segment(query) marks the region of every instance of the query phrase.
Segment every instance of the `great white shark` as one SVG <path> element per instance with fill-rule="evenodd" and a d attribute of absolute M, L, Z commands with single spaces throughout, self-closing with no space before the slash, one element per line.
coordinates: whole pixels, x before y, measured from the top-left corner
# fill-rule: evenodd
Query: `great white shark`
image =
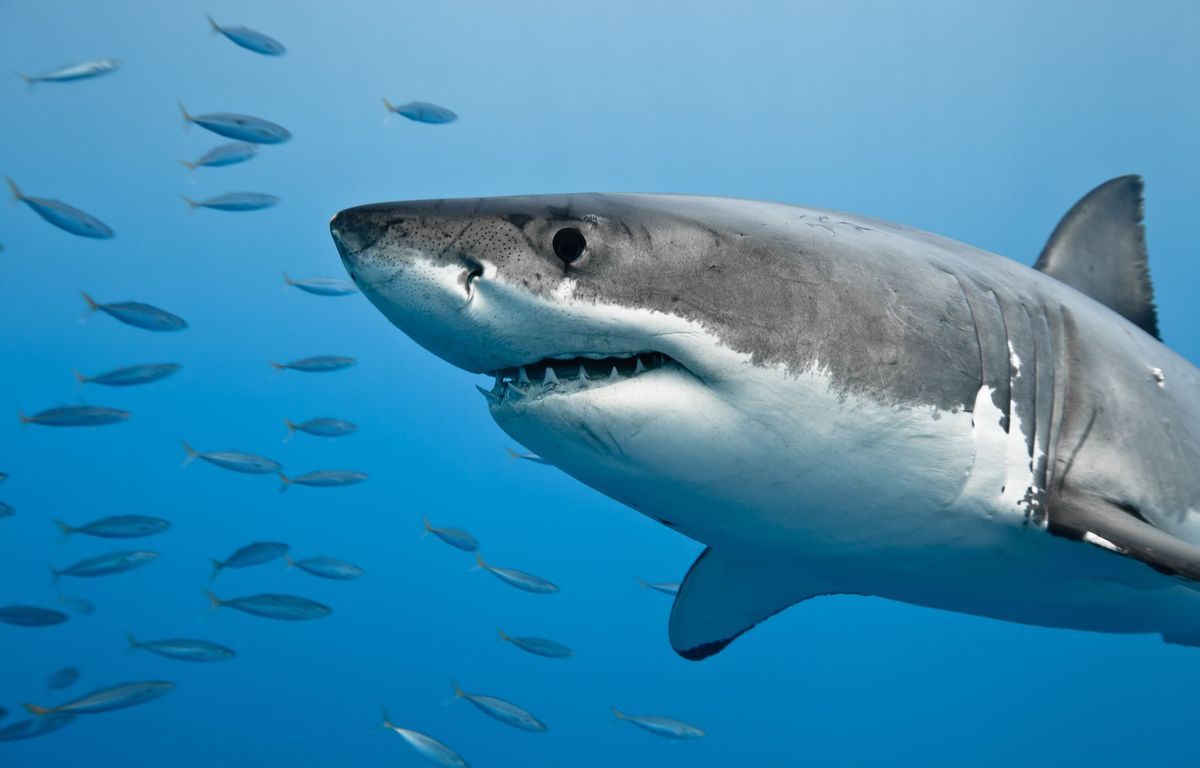
<path fill-rule="evenodd" d="M 510 436 L 583 483 L 708 546 L 685 577 L 670 615 L 669 642 L 685 659 L 707 658 L 780 609 L 819 595 L 860 594 L 1033 625 L 1117 633 L 1159 633 L 1167 642 L 1200 646 L 1200 371 L 1160 342 L 1144 243 L 1142 180 L 1125 175 L 1090 191 L 1059 223 L 1034 268 L 928 232 L 845 213 L 740 199 L 642 194 L 583 194 L 401 202 L 353 207 L 332 217 L 331 232 L 348 272 L 370 301 L 410 338 L 456 367 L 495 378 L 482 392 L 494 421 Z"/>

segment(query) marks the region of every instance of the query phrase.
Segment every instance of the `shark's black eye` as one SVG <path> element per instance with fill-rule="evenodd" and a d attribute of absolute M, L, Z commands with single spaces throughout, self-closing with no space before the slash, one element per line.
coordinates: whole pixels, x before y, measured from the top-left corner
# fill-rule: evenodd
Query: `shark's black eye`
<path fill-rule="evenodd" d="M 578 260 L 583 254 L 587 244 L 583 235 L 577 228 L 568 227 L 559 230 L 554 236 L 552 244 L 556 255 L 565 262 L 569 264 Z"/>

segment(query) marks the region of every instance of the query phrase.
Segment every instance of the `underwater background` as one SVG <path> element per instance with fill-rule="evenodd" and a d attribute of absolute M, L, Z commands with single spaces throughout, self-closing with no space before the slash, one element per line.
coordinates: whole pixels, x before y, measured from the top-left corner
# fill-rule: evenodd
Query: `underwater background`
<path fill-rule="evenodd" d="M 679 192 L 766 199 L 852 211 L 934 231 L 1031 264 L 1060 216 L 1093 185 L 1126 172 L 1145 175 L 1151 265 L 1165 342 L 1191 360 L 1200 360 L 1196 211 L 1200 164 L 1200 6 L 1193 2 L 576 2 L 112 2 L 0 0 L 0 70 L 30 73 L 104 56 L 124 62 L 112 75 L 30 88 L 16 76 L 0 77 L 0 169 L 30 195 L 61 199 L 105 221 L 117 237 L 91 241 L 54 228 L 18 203 L 0 211 L 0 472 L 0 496 L 16 513 L 0 521 L 0 601 L 64 609 L 71 620 L 44 629 L 0 625 L 0 728 L 25 717 L 21 702 L 54 705 L 101 687 L 139 680 L 173 680 L 170 695 L 138 707 L 83 717 L 43 737 L 0 743 L 0 766 L 417 766 L 423 759 L 380 723 L 380 713 L 449 744 L 474 766 L 611 766 L 1196 765 L 1200 650 L 1165 645 L 1157 636 L 1113 636 L 1026 627 L 858 597 L 821 598 L 780 614 L 702 664 L 678 659 L 665 639 L 670 600 L 636 581 L 679 581 L 701 547 L 543 465 L 511 459 L 474 383 L 400 334 L 360 295 L 321 298 L 285 285 L 282 275 L 345 277 L 326 225 L 337 209 L 381 200 L 581 191 Z M 184 131 L 177 99 L 193 113 L 244 112 L 285 125 L 295 137 L 238 166 L 189 170 L 182 165 L 223 140 L 194 125 Z M 277 459 L 289 474 L 328 467 L 362 470 L 369 480 L 346 488 L 280 488 L 275 477 L 234 474 L 198 461 L 182 469 L 184 439 L 201 450 L 239 449 Z M 333 555 L 366 569 L 356 581 L 326 581 L 276 562 L 210 576 L 210 561 L 256 540 L 288 542 L 293 556 Z M 562 587 L 557 595 L 524 594 L 471 567 L 473 557 L 423 533 L 422 518 L 471 531 L 489 561 L 538 573 Z M 276 622 L 223 608 L 211 613 L 203 588 L 226 598 L 271 591 L 306 596 L 334 608 L 319 622 Z M 85 311 L 81 288 L 100 301 L 143 300 L 186 318 L 185 332 L 154 334 Z M 59 533 L 54 518 L 78 524 L 116 513 L 168 518 L 169 532 L 128 543 Z M 129 422 L 91 430 L 21 425 L 16 413 L 83 403 L 131 410 Z M 47 568 L 131 547 L 160 551 L 158 561 L 128 573 L 53 583 Z M 142 639 L 198 636 L 236 649 L 231 660 L 194 665 L 127 648 L 127 631 Z M 545 734 L 513 730 L 453 698 L 451 683 L 518 702 L 549 725 Z M 72 375 L 149 362 L 181 363 L 178 374 L 143 387 L 78 386 Z M 662 740 L 614 719 L 608 707 L 681 718 L 709 732 L 692 742 Z M 279 195 L 280 206 L 255 212 L 190 211 L 182 200 L 244 189 Z M 285 56 L 261 56 L 212 33 L 205 15 L 267 32 L 288 47 Z M 461 116 L 449 125 L 420 124 L 386 111 L 379 98 L 444 104 Z M 499 640 L 496 629 L 557 639 L 576 651 L 571 659 L 537 658 Z M 283 418 L 344 417 L 361 429 L 338 439 L 286 434 Z M 357 366 L 324 375 L 272 370 L 268 362 L 321 354 L 354 356 Z M 83 674 L 67 691 L 47 691 L 47 677 L 67 665 Z M 88 599 L 96 612 L 76 615 L 58 597 Z"/>

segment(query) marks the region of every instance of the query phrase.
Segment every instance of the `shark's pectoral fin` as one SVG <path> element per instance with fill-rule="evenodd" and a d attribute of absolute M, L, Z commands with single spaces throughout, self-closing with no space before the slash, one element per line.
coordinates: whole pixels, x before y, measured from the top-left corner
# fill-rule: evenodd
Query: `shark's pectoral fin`
<path fill-rule="evenodd" d="M 1136 512 L 1106 499 L 1082 494 L 1068 494 L 1052 499 L 1048 526 L 1051 533 L 1089 543 L 1141 562 L 1162 573 L 1200 584 L 1200 549 L 1152 525 Z"/>
<path fill-rule="evenodd" d="M 838 592 L 830 584 L 807 574 L 800 567 L 757 559 L 752 556 L 739 557 L 727 556 L 708 547 L 694 562 L 678 592 L 670 615 L 669 634 L 672 647 L 681 656 L 690 660 L 700 660 L 718 653 L 739 636 L 769 617 L 794 604 L 815 596 Z"/>
<path fill-rule="evenodd" d="M 1113 179 L 1095 188 L 1076 204 L 1060 221 L 1034 267 L 1110 307 L 1158 339 L 1159 333 L 1148 266 L 1143 223 L 1143 183 L 1141 177 L 1130 175 Z"/>

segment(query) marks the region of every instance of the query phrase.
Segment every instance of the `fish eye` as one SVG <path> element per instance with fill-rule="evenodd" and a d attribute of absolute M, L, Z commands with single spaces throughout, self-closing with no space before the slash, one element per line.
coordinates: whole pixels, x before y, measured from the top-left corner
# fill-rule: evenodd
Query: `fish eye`
<path fill-rule="evenodd" d="M 586 248 L 586 240 L 578 228 L 571 227 L 561 228 L 554 236 L 552 243 L 555 254 L 566 263 L 570 264 L 580 259 Z"/>

